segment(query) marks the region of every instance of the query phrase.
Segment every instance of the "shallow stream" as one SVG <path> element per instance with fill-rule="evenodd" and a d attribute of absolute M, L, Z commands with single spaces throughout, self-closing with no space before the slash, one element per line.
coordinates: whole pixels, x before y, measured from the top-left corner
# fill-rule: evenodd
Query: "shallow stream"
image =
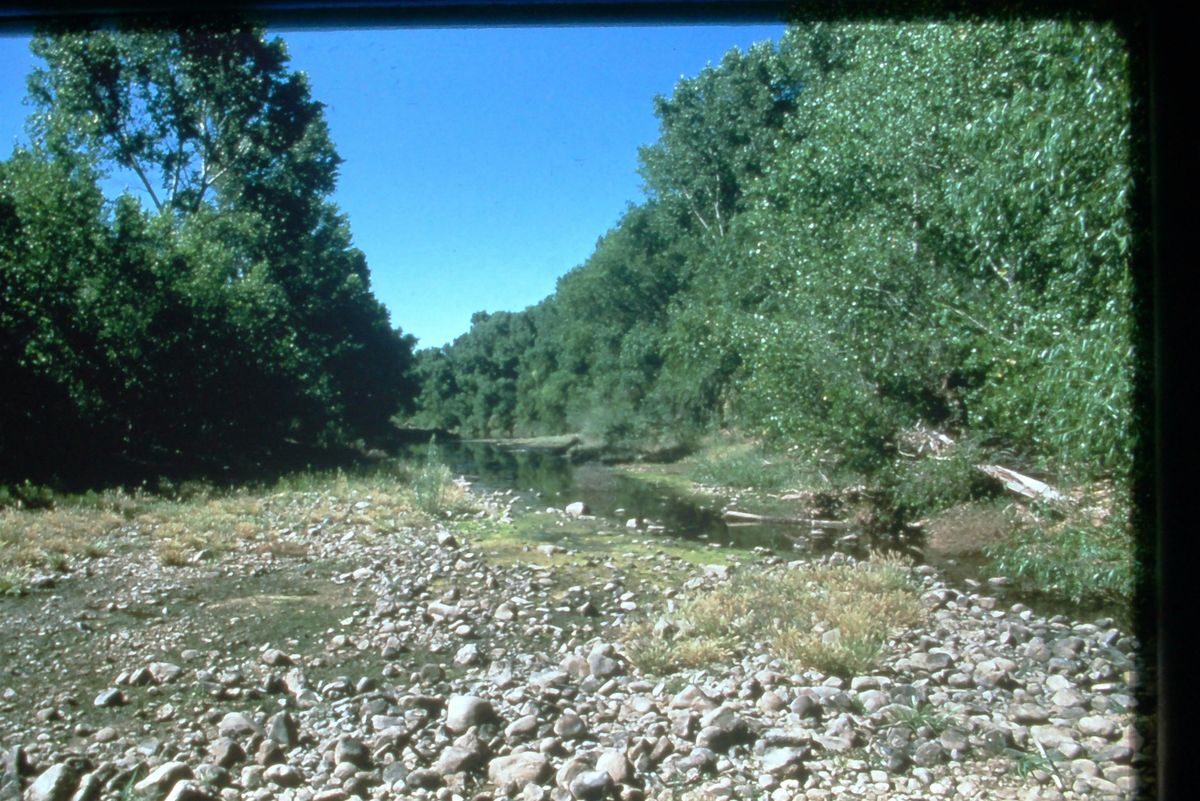
<path fill-rule="evenodd" d="M 592 515 L 623 525 L 636 517 L 644 529 L 683 539 L 699 540 L 739 550 L 768 549 L 784 557 L 843 551 L 862 557 L 872 548 L 897 548 L 894 542 L 873 541 L 863 533 L 816 531 L 792 524 L 728 524 L 723 519 L 721 506 L 726 500 L 717 495 L 708 500 L 687 496 L 663 485 L 634 478 L 595 463 L 576 465 L 560 453 L 542 449 L 509 447 L 487 442 L 444 442 L 436 445 L 440 458 L 456 476 L 461 476 L 483 490 L 515 492 L 529 509 L 559 508 L 581 500 Z M 1029 587 L 996 587 L 991 589 L 1006 605 L 1019 602 L 1045 615 L 1062 614 L 1080 621 L 1108 616 L 1124 623 L 1129 619 L 1128 610 L 1110 605 L 1082 607 L 1044 596 Z M 901 547 L 906 553 L 941 569 L 958 585 L 987 582 L 982 555 L 968 555 L 948 560 L 925 554 L 917 547 Z M 426 445 L 413 452 L 424 458 Z"/>

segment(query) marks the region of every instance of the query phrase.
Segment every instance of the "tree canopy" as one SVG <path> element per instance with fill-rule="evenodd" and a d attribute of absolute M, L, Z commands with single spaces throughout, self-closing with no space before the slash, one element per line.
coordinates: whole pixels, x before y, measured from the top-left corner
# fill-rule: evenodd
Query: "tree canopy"
<path fill-rule="evenodd" d="M 515 434 L 584 429 L 610 440 L 683 437 L 717 426 L 731 426 L 850 468 L 882 471 L 896 456 L 903 431 L 928 425 L 1048 473 L 1079 478 L 1128 474 L 1135 449 L 1139 314 L 1133 284 L 1136 117 L 1127 43 L 1115 26 L 1094 21 L 1013 19 L 981 21 L 805 24 L 790 26 L 780 43 L 732 51 L 718 64 L 678 83 L 671 97 L 655 99 L 661 137 L 640 153 L 648 197 L 601 239 L 589 260 L 562 278 L 554 295 L 525 312 L 518 356 L 495 340 L 508 335 L 482 322 L 446 349 L 417 356 L 428 369 L 436 361 L 439 380 L 423 384 L 419 419 L 498 434 L 477 417 L 444 414 L 472 391 L 458 380 L 465 353 L 477 353 L 481 341 L 505 353 L 504 407 L 515 411 L 500 427 Z M 475 358 L 471 371 L 491 370 Z"/>
<path fill-rule="evenodd" d="M 0 165 L 0 284 L 0 365 L 12 390 L 0 405 L 0 447 L 13 474 L 46 478 L 120 463 L 157 471 L 176 464 L 266 453 L 287 443 L 328 444 L 385 435 L 393 414 L 407 409 L 415 390 L 409 373 L 414 340 L 391 326 L 386 310 L 371 293 L 366 257 L 352 245 L 349 223 L 328 198 L 335 185 L 338 160 L 318 102 L 312 99 L 303 74 L 291 70 L 284 42 L 249 24 L 48 31 L 36 34 L 31 49 L 46 62 L 29 79 L 31 145 Z M 127 194 L 110 201 L 98 189 L 99 178 L 121 169 L 136 175 L 149 203 Z"/>

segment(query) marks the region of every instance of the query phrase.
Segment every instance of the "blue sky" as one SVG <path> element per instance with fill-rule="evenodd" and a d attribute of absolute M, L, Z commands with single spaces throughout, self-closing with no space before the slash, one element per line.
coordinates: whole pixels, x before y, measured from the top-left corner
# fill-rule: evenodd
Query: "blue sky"
<path fill-rule="evenodd" d="M 391 312 L 393 324 L 418 337 L 420 347 L 442 345 L 467 330 L 472 312 L 523 309 L 553 292 L 557 278 L 586 259 L 600 236 L 616 223 L 628 203 L 642 199 L 636 149 L 658 138 L 652 97 L 671 93 L 676 82 L 718 62 L 728 49 L 781 38 L 784 25 L 698 25 L 640 26 L 372 29 L 330 31 L 270 29 L 288 43 L 293 68 L 308 73 L 313 97 L 324 102 L 333 140 L 344 161 L 334 200 L 349 218 L 356 246 L 367 254 L 375 293 Z M 0 156 L 22 137 L 24 78 L 34 64 L 25 35 L 0 35 Z"/>

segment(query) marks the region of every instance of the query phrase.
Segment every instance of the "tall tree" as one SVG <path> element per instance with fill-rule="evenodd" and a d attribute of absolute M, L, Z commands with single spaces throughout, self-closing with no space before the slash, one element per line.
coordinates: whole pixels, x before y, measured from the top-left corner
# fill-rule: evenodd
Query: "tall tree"
<path fill-rule="evenodd" d="M 314 443 L 386 435 L 392 415 L 411 404 L 412 338 L 391 327 L 386 310 L 371 293 L 366 259 L 352 244 L 348 221 L 329 200 L 339 163 L 318 103 L 310 97 L 304 75 L 291 70 L 283 42 L 250 25 L 233 23 L 112 30 L 75 30 L 38 33 L 31 47 L 46 63 L 29 77 L 33 147 L 19 152 L 0 174 L 0 226 L 12 235 L 0 253 L 0 269 L 6 280 L 0 327 L 14 335 L 0 350 L 0 370 L 18 377 L 30 396 L 45 397 L 89 434 L 76 440 L 150 461 L 245 448 L 274 448 L 287 437 Z M 126 193 L 116 203 L 103 203 L 96 181 L 112 170 L 126 170 L 142 182 L 143 202 Z M 13 403 L 4 404 L 4 420 L 28 417 Z M 29 325 L 16 325 L 12 307 L 31 312 Z"/>

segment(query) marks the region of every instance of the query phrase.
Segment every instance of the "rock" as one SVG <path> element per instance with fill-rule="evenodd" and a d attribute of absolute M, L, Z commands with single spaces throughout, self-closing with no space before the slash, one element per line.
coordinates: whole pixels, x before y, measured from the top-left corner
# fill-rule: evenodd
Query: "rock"
<path fill-rule="evenodd" d="M 601 770 L 588 770 L 580 773 L 571 780 L 569 790 L 573 798 L 583 801 L 598 801 L 606 796 L 612 788 L 613 782 L 608 772 Z"/>
<path fill-rule="evenodd" d="M 623 752 L 615 750 L 606 750 L 597 758 L 595 766 L 596 770 L 605 771 L 615 784 L 628 784 L 632 782 L 634 775 L 634 767 Z"/>
<path fill-rule="evenodd" d="M 588 657 L 588 664 L 592 675 L 600 679 L 604 679 L 622 673 L 622 666 L 615 658 L 615 648 L 610 644 L 599 644 L 593 648 Z"/>
<path fill-rule="evenodd" d="M 567 515 L 576 518 L 590 514 L 590 510 L 584 502 L 580 501 L 576 501 L 567 505 L 564 510 Z"/>
<path fill-rule="evenodd" d="M 226 768 L 230 768 L 235 764 L 245 760 L 246 754 L 242 746 L 230 737 L 220 737 L 209 746 L 208 753 L 214 764 Z"/>
<path fill-rule="evenodd" d="M 439 757 L 433 765 L 432 770 L 444 778 L 449 775 L 467 770 L 482 762 L 485 754 L 452 745 L 443 750 Z"/>
<path fill-rule="evenodd" d="M 1013 675 L 1017 669 L 1017 663 L 1009 659 L 997 657 L 978 663 L 975 667 L 973 674 L 975 683 L 984 688 L 1008 687 L 1017 686 Z"/>
<path fill-rule="evenodd" d="M 458 620 L 466 615 L 465 610 L 457 605 L 449 604 L 438 601 L 433 601 L 426 608 L 427 613 L 436 620 Z"/>
<path fill-rule="evenodd" d="M 459 543 L 452 533 L 443 529 L 436 532 L 436 542 L 439 547 L 447 549 L 455 549 L 459 547 Z"/>
<path fill-rule="evenodd" d="M 555 721 L 553 729 L 554 733 L 565 740 L 571 740 L 583 738 L 587 733 L 587 726 L 583 719 L 577 715 L 572 713 L 565 713 Z"/>
<path fill-rule="evenodd" d="M 223 717 L 218 725 L 218 735 L 225 737 L 235 738 L 250 736 L 259 732 L 259 726 L 243 714 L 238 712 L 230 712 Z"/>
<path fill-rule="evenodd" d="M 276 667 L 291 666 L 293 662 L 289 655 L 277 648 L 270 648 L 262 652 L 260 656 L 261 661 L 266 665 Z"/>
<path fill-rule="evenodd" d="M 735 709 L 727 705 L 723 705 L 715 709 L 710 710 L 701 716 L 699 723 L 701 731 L 697 738 L 697 745 L 715 750 L 724 750 L 732 745 L 752 739 L 748 725 Z"/>
<path fill-rule="evenodd" d="M 578 678 L 583 678 L 592 674 L 587 659 L 576 654 L 568 654 L 559 665 L 559 669 L 571 676 Z"/>
<path fill-rule="evenodd" d="M 530 714 L 519 718 L 504 729 L 504 734 L 505 738 L 510 741 L 524 739 L 534 735 L 538 728 L 539 721 L 537 716 Z"/>
<path fill-rule="evenodd" d="M 772 690 L 766 690 L 757 700 L 755 706 L 762 712 L 768 714 L 778 713 L 787 708 L 787 704 L 781 696 Z"/>
<path fill-rule="evenodd" d="M 1046 709 L 1036 704 L 1022 703 L 1009 705 L 1008 716 L 1014 723 L 1024 724 L 1037 723 L 1044 723 L 1049 721 L 1050 715 Z"/>
<path fill-rule="evenodd" d="M 593 769 L 593 762 L 591 756 L 587 754 L 577 754 L 566 759 L 555 774 L 555 785 L 561 790 L 570 793 L 570 786 L 574 779 L 582 773 Z"/>
<path fill-rule="evenodd" d="M 75 791 L 71 797 L 71 801 L 97 801 L 103 790 L 104 782 L 100 773 L 96 772 L 91 772 L 86 774 L 81 778 Z M 14 801 L 19 801 L 20 797 L 19 791 L 13 795 Z M 0 790 L 0 799 L 5 796 Z"/>
<path fill-rule="evenodd" d="M 808 694 L 801 694 L 796 697 L 789 707 L 792 713 L 796 714 L 800 719 L 814 719 L 818 720 L 823 716 L 823 711 L 819 702 L 816 698 Z"/>
<path fill-rule="evenodd" d="M 692 709 L 700 711 L 716 708 L 717 703 L 695 685 L 689 685 L 674 696 L 669 704 L 672 709 Z"/>
<path fill-rule="evenodd" d="M 454 664 L 459 667 L 469 667 L 479 663 L 479 647 L 474 643 L 468 643 L 459 648 L 453 659 Z"/>
<path fill-rule="evenodd" d="M 202 785 L 196 782 L 185 779 L 176 783 L 163 801 L 215 801 L 212 795 L 207 792 Z"/>
<path fill-rule="evenodd" d="M 1111 740 L 1119 737 L 1121 733 L 1121 727 L 1114 721 L 1108 718 L 1100 716 L 1085 716 L 1076 721 L 1076 727 L 1083 736 L 1093 736 Z"/>
<path fill-rule="evenodd" d="M 446 707 L 447 711 L 445 725 L 448 730 L 455 734 L 465 733 L 470 727 L 497 721 L 497 716 L 491 702 L 475 696 L 457 695 L 450 698 Z"/>
<path fill-rule="evenodd" d="M 913 752 L 911 759 L 914 764 L 923 767 L 931 767 L 939 764 L 945 761 L 946 755 L 945 750 L 939 742 L 933 741 L 927 741 L 916 747 Z"/>
<path fill-rule="evenodd" d="M 289 750 L 299 744 L 299 725 L 295 718 L 289 712 L 283 711 L 272 716 L 267 720 L 266 729 L 266 737 L 279 744 L 283 748 Z"/>
<path fill-rule="evenodd" d="M 160 685 L 169 684 L 175 681 L 182 673 L 182 667 L 168 662 L 152 662 L 147 666 L 149 674 L 155 683 Z"/>
<path fill-rule="evenodd" d="M 143 779 L 134 785 L 135 792 L 141 795 L 153 795 L 157 797 L 162 797 L 178 782 L 185 779 L 190 779 L 194 777 L 192 769 L 185 763 L 178 761 L 170 761 L 159 766 Z"/>
<path fill-rule="evenodd" d="M 349 763 L 362 770 L 369 770 L 372 766 L 371 754 L 361 740 L 350 736 L 342 736 L 338 740 L 334 750 L 334 759 L 335 765 Z"/>
<path fill-rule="evenodd" d="M 954 662 L 953 657 L 948 653 L 940 651 L 933 651 L 929 652 L 918 652 L 905 659 L 899 660 L 896 666 L 919 672 L 932 673 L 949 668 Z"/>
<path fill-rule="evenodd" d="M 546 780 L 552 771 L 548 758 L 544 754 L 533 752 L 523 752 L 495 758 L 489 762 L 487 770 L 488 780 L 498 788 L 504 791 L 508 791 L 520 788 L 531 782 L 536 783 Z"/>
<path fill-rule="evenodd" d="M 69 801 L 76 788 L 79 776 L 76 769 L 64 763 L 56 763 L 41 774 L 37 778 L 24 793 L 24 801 Z"/>
<path fill-rule="evenodd" d="M 127 701 L 125 694 L 118 688 L 108 688 L 98 693 L 93 702 L 95 707 L 112 707 L 124 705 Z"/>
<path fill-rule="evenodd" d="M 299 769 L 294 766 L 286 764 L 277 764 L 266 767 L 261 776 L 268 782 L 283 787 L 299 787 L 304 783 L 304 779 Z"/>
<path fill-rule="evenodd" d="M 779 747 L 769 749 L 763 753 L 761 762 L 762 770 L 769 774 L 782 778 L 800 778 L 804 772 L 802 761 L 807 754 L 807 749 L 794 747 Z"/>
<path fill-rule="evenodd" d="M 692 749 L 690 753 L 678 760 L 676 764 L 679 768 L 685 771 L 694 769 L 703 772 L 713 769 L 717 764 L 717 756 L 712 750 L 702 747 L 697 747 Z"/>

